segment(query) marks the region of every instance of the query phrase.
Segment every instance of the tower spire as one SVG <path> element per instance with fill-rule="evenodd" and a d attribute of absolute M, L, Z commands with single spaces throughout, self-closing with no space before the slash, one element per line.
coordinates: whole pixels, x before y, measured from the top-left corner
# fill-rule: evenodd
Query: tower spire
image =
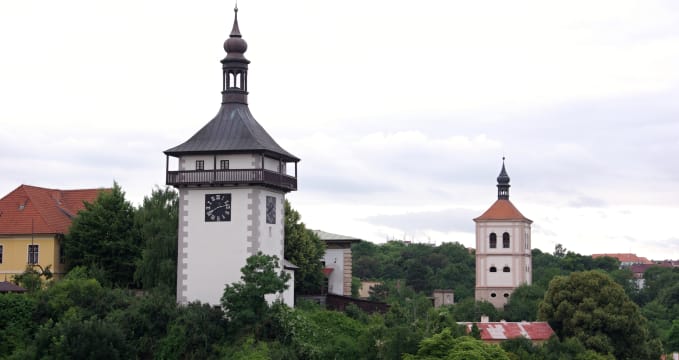
<path fill-rule="evenodd" d="M 225 58 L 221 60 L 223 71 L 223 79 L 222 104 L 229 103 L 238 103 L 247 104 L 247 80 L 248 64 L 251 62 L 245 58 L 244 54 L 247 50 L 247 42 L 242 38 L 237 19 L 238 9 L 237 2 L 234 8 L 234 20 L 231 32 L 228 39 L 224 43 L 224 49 L 227 53 Z"/>
<path fill-rule="evenodd" d="M 497 178 L 498 200 L 502 199 L 507 201 L 509 198 L 509 186 L 510 178 L 507 173 L 505 167 L 505 158 L 503 155 L 502 160 L 502 166 L 501 171 Z"/>

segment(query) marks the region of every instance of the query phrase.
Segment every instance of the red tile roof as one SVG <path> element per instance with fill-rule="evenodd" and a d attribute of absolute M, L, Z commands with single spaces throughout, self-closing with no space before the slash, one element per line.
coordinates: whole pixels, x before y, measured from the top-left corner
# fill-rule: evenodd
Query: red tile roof
<path fill-rule="evenodd" d="M 4 235 L 37 234 L 65 234 L 70 226 L 72 219 L 80 210 L 84 209 L 84 201 L 93 202 L 103 189 L 91 189 L 69 190 L 50 189 L 26 185 L 21 185 L 0 200 L 0 234 Z"/>
<path fill-rule="evenodd" d="M 653 264 L 653 262 L 644 257 L 639 257 L 635 254 L 629 253 L 605 253 L 601 254 L 591 254 L 592 258 L 606 257 L 610 257 L 618 259 L 622 263 L 645 264 Z"/>
<path fill-rule="evenodd" d="M 475 323 L 480 331 L 481 340 L 488 341 L 498 341 L 521 337 L 524 337 L 530 340 L 537 341 L 544 341 L 549 339 L 555 333 L 547 322 L 479 322 Z M 469 333 L 474 323 L 464 323 Z"/>
<path fill-rule="evenodd" d="M 498 199 L 489 209 L 480 216 L 474 219 L 474 221 L 485 220 L 518 220 L 527 221 L 532 223 L 532 221 L 521 214 L 517 208 L 507 199 Z"/>

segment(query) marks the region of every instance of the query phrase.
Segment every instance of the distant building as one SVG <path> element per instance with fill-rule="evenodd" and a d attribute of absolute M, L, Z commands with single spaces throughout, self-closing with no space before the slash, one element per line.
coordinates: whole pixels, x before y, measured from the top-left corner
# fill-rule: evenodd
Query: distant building
<path fill-rule="evenodd" d="M 21 185 L 0 200 L 0 280 L 9 281 L 13 276 L 24 272 L 27 266 L 34 266 L 44 269 L 49 266 L 56 279 L 62 276 L 66 271 L 63 253 L 63 242 L 73 219 L 80 210 L 84 209 L 84 202 L 94 202 L 102 189 L 65 190 L 44 188 L 27 185 Z"/>
<path fill-rule="evenodd" d="M 510 179 L 506 171 L 503 157 L 502 169 L 497 179 L 498 199 L 488 210 L 473 220 L 476 224 L 476 276 L 475 299 L 479 301 L 487 301 L 491 303 L 497 308 L 503 308 L 507 303 L 513 291 L 522 284 L 532 284 L 531 220 L 522 215 L 516 207 L 509 200 L 509 186 Z"/>
<path fill-rule="evenodd" d="M 352 268 L 352 257 L 351 244 L 362 241 L 359 239 L 342 235 L 334 234 L 318 230 L 311 230 L 326 244 L 326 249 L 323 260 L 324 268 L 324 273 L 327 278 L 327 292 L 333 294 L 347 296 L 351 296 Z"/>
<path fill-rule="evenodd" d="M 447 305 L 454 305 L 454 291 L 450 289 L 447 290 L 437 289 L 433 291 L 432 295 L 434 307 L 437 308 Z"/>
<path fill-rule="evenodd" d="M 648 259 L 644 257 L 640 257 L 635 254 L 631 253 L 603 253 L 599 254 L 593 254 L 591 255 L 593 259 L 604 257 L 611 257 L 616 259 L 620 261 L 620 267 L 629 267 L 633 265 L 642 264 L 653 264 L 653 262 Z"/>
<path fill-rule="evenodd" d="M 382 285 L 382 281 L 365 281 L 361 280 L 361 285 L 359 289 L 359 297 L 362 298 L 369 298 L 370 296 L 370 292 L 373 287 L 380 285 Z"/>
<path fill-rule="evenodd" d="M 485 319 L 477 323 L 467 322 L 459 323 L 465 325 L 466 331 L 470 333 L 475 323 L 480 332 L 480 339 L 487 343 L 498 344 L 506 340 L 524 337 L 529 340 L 534 344 L 541 344 L 549 340 L 555 334 L 550 325 L 546 322 L 507 322 L 503 321 L 497 322 L 489 322 Z"/>

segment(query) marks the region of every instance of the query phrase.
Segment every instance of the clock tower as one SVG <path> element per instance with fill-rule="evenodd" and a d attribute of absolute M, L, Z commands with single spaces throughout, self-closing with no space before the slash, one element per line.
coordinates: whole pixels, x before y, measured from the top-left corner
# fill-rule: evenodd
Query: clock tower
<path fill-rule="evenodd" d="M 532 284 L 531 220 L 523 216 L 515 206 L 509 200 L 509 186 L 510 179 L 506 171 L 503 157 L 502 169 L 497 179 L 498 199 L 488 210 L 473 220 L 476 224 L 476 280 L 475 297 L 477 301 L 487 301 L 491 303 L 497 308 L 503 308 L 507 303 L 514 289 L 523 284 Z"/>
<path fill-rule="evenodd" d="M 178 256 L 177 269 L 177 301 L 182 304 L 197 300 L 214 305 L 219 305 L 225 285 L 240 281 L 240 270 L 245 264 L 248 257 L 258 252 L 279 257 L 279 267 L 284 264 L 284 195 L 297 189 L 297 164 L 300 159 L 280 147 L 251 114 L 248 105 L 248 60 L 244 55 L 248 47 L 240 32 L 235 8 L 234 23 L 229 37 L 224 43 L 226 57 L 221 61 L 223 86 L 221 106 L 216 116 L 185 142 L 166 151 L 166 184 L 176 187 L 179 192 Z M 170 169 L 169 157 L 177 158 L 177 169 Z M 293 282 L 285 295 L 286 302 L 290 303 Z M 279 298 L 283 299 L 283 294 L 276 294 Z"/>

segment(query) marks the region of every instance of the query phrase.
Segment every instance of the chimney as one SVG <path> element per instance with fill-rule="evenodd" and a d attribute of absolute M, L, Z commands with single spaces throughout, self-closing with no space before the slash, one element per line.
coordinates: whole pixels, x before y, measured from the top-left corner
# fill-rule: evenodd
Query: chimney
<path fill-rule="evenodd" d="M 489 321 L 489 317 L 486 315 L 482 315 L 481 317 L 481 321 L 479 322 L 484 323 L 488 323 Z"/>

